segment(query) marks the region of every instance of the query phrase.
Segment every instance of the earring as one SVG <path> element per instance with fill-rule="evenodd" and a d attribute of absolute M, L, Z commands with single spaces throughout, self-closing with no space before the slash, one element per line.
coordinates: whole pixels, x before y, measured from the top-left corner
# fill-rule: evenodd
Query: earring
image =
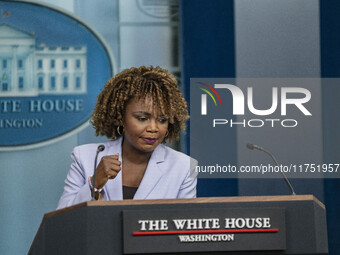
<path fill-rule="evenodd" d="M 117 128 L 117 132 L 119 136 L 122 136 L 122 132 L 121 134 L 120 129 L 121 126 L 118 126 Z"/>
<path fill-rule="evenodd" d="M 165 138 L 167 138 L 169 134 L 169 133 L 168 129 L 165 135 Z"/>

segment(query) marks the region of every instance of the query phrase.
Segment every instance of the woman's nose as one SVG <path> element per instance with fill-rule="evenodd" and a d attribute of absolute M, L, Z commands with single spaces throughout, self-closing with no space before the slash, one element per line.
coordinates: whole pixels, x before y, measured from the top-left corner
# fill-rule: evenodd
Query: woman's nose
<path fill-rule="evenodd" d="M 150 120 L 147 131 L 152 132 L 158 132 L 158 125 L 156 120 L 152 119 L 150 119 Z"/>

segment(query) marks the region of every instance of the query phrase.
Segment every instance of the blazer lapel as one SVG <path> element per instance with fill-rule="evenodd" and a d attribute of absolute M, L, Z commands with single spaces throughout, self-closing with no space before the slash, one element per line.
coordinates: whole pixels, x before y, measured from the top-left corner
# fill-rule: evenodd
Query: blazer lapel
<path fill-rule="evenodd" d="M 162 168 L 164 160 L 164 153 L 165 153 L 164 149 L 162 145 L 159 145 L 153 152 L 148 164 L 146 171 L 138 189 L 134 197 L 134 199 L 146 199 L 147 197 L 154 188 L 163 174 L 164 173 L 164 169 Z"/>
<path fill-rule="evenodd" d="M 122 185 L 122 170 L 121 170 L 114 179 L 110 180 L 105 184 L 104 189 L 105 194 L 103 199 L 108 200 L 122 200 L 123 198 Z M 121 137 L 114 141 L 113 140 L 112 146 L 108 149 L 106 154 L 104 155 L 113 155 L 117 153 L 119 153 L 119 161 L 122 162 L 122 156 L 121 147 L 122 139 Z M 105 198 L 106 194 L 107 198 Z"/>
<path fill-rule="evenodd" d="M 107 199 L 104 200 L 121 200 L 123 199 L 122 182 L 122 175 L 121 170 L 114 179 L 108 181 L 105 186 L 104 189 L 106 196 L 107 194 Z"/>

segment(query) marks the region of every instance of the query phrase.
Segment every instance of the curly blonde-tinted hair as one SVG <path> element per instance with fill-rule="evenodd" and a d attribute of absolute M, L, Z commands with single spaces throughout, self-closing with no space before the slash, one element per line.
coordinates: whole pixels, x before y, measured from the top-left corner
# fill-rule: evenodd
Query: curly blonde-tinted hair
<path fill-rule="evenodd" d="M 113 77 L 106 83 L 105 87 L 98 96 L 97 103 L 93 113 L 91 122 L 96 131 L 96 135 L 106 136 L 111 139 L 117 138 L 122 135 L 116 131 L 122 125 L 126 107 L 131 99 L 136 99 L 138 100 L 147 98 L 152 100 L 154 109 L 160 109 L 161 113 L 168 117 L 169 122 L 168 127 L 168 133 L 163 142 L 167 139 L 171 142 L 175 139 L 179 139 L 180 130 L 186 128 L 185 122 L 189 117 L 187 109 L 187 104 L 177 85 L 177 82 L 174 76 L 166 70 L 159 67 L 148 67 L 142 66 L 137 68 L 135 67 L 125 70 Z"/>

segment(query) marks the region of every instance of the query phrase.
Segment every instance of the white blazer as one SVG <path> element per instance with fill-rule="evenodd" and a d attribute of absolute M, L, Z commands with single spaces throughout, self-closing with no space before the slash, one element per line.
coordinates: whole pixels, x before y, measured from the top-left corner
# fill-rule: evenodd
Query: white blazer
<path fill-rule="evenodd" d="M 133 199 L 149 199 L 192 198 L 196 197 L 197 174 L 194 169 L 197 165 L 197 161 L 182 153 L 174 150 L 160 143 L 153 152 L 148 164 L 146 171 L 138 189 Z M 97 148 L 100 144 L 88 144 L 75 147 L 72 153 L 73 162 L 71 166 L 65 181 L 64 191 L 59 201 L 57 209 L 59 209 L 83 202 L 91 200 L 91 193 L 88 181 L 89 176 L 93 175 L 95 157 Z M 103 188 L 103 200 L 123 200 L 122 183 L 122 169 L 114 179 L 108 181 Z M 122 163 L 121 151 L 122 138 L 102 143 L 105 147 L 105 150 L 99 153 L 98 160 L 98 164 L 103 156 L 119 153 L 119 159 Z"/>

